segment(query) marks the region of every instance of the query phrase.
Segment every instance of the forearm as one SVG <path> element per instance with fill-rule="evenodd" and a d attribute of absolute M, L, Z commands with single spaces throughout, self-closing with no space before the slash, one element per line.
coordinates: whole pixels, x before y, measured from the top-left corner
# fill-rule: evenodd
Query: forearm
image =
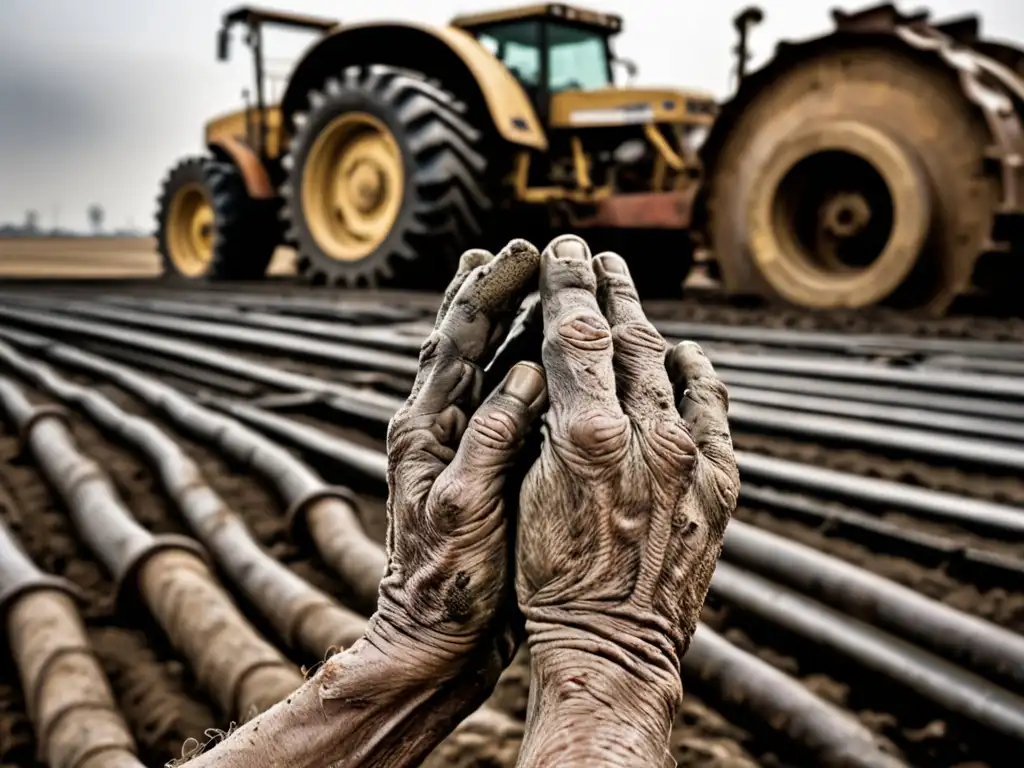
<path fill-rule="evenodd" d="M 669 760 L 668 743 L 671 727 L 681 700 L 681 686 L 678 682 L 637 675 L 619 663 L 590 651 L 551 647 L 533 649 L 532 658 L 530 696 L 525 736 L 518 765 L 522 768 L 544 768 L 569 764 L 611 768 L 631 766 L 663 766 Z"/>
<path fill-rule="evenodd" d="M 235 730 L 230 738 L 188 763 L 189 768 L 302 768 L 375 766 L 394 768 L 418 765 L 491 692 L 482 675 L 430 680 L 420 673 L 422 659 L 385 648 L 371 630 L 367 638 L 327 660 L 314 675 L 290 697 Z M 465 663 L 486 665 L 488 660 L 469 657 Z"/>

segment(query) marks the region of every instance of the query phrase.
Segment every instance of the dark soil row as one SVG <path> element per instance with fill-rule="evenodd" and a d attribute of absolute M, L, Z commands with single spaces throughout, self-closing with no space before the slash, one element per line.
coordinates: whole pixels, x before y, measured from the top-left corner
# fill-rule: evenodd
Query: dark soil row
<path fill-rule="evenodd" d="M 97 563 L 81 550 L 63 515 L 33 469 L 17 460 L 15 438 L 5 433 L 0 438 L 0 488 L 11 497 L 3 513 L 38 564 L 87 588 L 88 599 L 84 610 L 91 637 L 150 766 L 179 755 L 185 738 L 203 739 L 204 728 L 225 726 L 145 617 L 116 615 L 111 604 L 111 587 Z M 735 610 L 711 604 L 705 609 L 705 620 L 737 644 L 796 677 L 821 696 L 853 712 L 873 730 L 891 740 L 914 765 L 952 765 L 972 759 L 972 766 L 1001 765 L 997 755 L 986 754 L 985 739 L 961 724 L 946 721 L 918 702 L 902 700 L 887 681 L 874 679 Z M 983 590 L 953 578 L 941 568 L 927 568 L 904 558 L 883 555 L 811 527 L 743 506 L 737 517 L 862 566 L 961 609 L 1024 633 L 1024 594 L 998 589 Z M 736 447 L 873 477 L 879 477 L 1024 506 L 1024 481 L 1010 477 L 997 478 L 950 468 L 773 437 L 736 434 Z M 325 591 L 341 596 L 345 590 L 316 558 L 288 541 L 279 502 L 254 478 L 237 472 L 209 450 L 177 435 L 180 444 L 204 469 L 211 484 L 246 521 L 252 531 L 273 556 Z M 810 317 L 683 302 L 667 307 L 664 317 L 789 327 L 943 335 L 993 339 L 1024 338 L 1024 327 L 1016 321 L 975 322 L 958 319 L 936 322 L 896 317 L 881 320 L 858 314 Z M 702 701 L 700 688 L 689 689 L 673 735 L 673 753 L 681 765 L 783 765 L 785 760 L 773 754 L 773 741 L 735 712 L 717 712 Z M 80 419 L 73 420 L 78 445 L 107 469 L 141 522 L 155 532 L 181 532 L 182 525 L 145 468 L 127 449 L 113 445 Z M 34 748 L 15 679 L 6 671 L 0 673 L 0 762 L 30 766 Z M 886 519 L 1009 556 L 1024 557 L 1024 546 L 995 541 L 948 526 L 920 521 L 894 512 L 881 513 Z M 527 655 L 523 652 L 502 679 L 493 701 L 520 719 L 525 713 L 529 676 Z M 262 362 L 335 381 L 359 381 L 341 370 L 280 358 L 260 358 Z M 458 757 L 458 765 L 511 765 L 483 740 Z M 385 523 L 383 499 L 365 497 L 361 510 L 370 535 L 382 541 Z M 382 449 L 380 439 L 307 416 L 300 420 L 338 435 Z M 121 391 L 101 385 L 104 392 L 127 410 L 161 421 Z M 396 389 L 394 382 L 373 378 L 361 381 L 387 391 Z M 249 614 L 260 629 L 264 622 Z"/>
<path fill-rule="evenodd" d="M 939 338 L 997 341 L 1024 341 L 1024 319 L 1017 317 L 991 316 L 985 307 L 955 308 L 949 317 L 935 318 L 879 308 L 813 312 L 790 308 L 753 305 L 744 306 L 713 294 L 695 293 L 682 301 L 645 301 L 648 315 L 653 319 L 798 330 L 830 331 L 848 333 L 880 333 Z"/>
<path fill-rule="evenodd" d="M 141 615 L 129 616 L 114 611 L 112 585 L 99 564 L 78 542 L 64 512 L 54 500 L 38 473 L 18 455 L 18 440 L 8 432 L 0 433 L 0 486 L 9 502 L 3 505 L 2 514 L 36 564 L 48 572 L 63 576 L 79 586 L 85 596 L 81 609 L 92 643 L 112 684 L 120 706 L 139 743 L 140 756 L 147 765 L 158 765 L 178 754 L 186 738 L 202 738 L 204 730 L 217 722 L 212 710 L 190 674 Z M 0 664 L 0 733 L 9 729 L 17 738 L 0 740 L 4 747 L 0 763 L 34 766 L 35 744 L 23 710 L 18 681 L 10 664 Z M 143 520 L 161 524 L 161 504 L 145 494 L 138 479 L 130 479 L 138 469 L 118 459 L 112 475 L 134 486 L 131 502 Z M 91 453 L 98 446 L 83 441 L 88 429 L 78 435 L 82 448 Z M 111 450 L 105 445 L 98 453 Z"/>

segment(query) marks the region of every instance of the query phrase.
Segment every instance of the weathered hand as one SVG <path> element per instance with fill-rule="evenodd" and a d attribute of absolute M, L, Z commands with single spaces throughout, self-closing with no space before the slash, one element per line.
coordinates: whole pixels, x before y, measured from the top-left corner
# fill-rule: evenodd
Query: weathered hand
<path fill-rule="evenodd" d="M 668 732 L 682 695 L 678 665 L 693 633 L 720 550 L 725 527 L 736 504 L 739 482 L 727 422 L 727 394 L 699 347 L 685 342 L 670 353 L 671 367 L 687 388 L 681 418 L 666 365 L 665 341 L 645 317 L 624 261 L 612 253 L 592 259 L 583 240 L 569 236 L 555 239 L 540 259 L 545 338 L 542 352 L 550 400 L 541 455 L 529 471 L 521 491 L 517 551 L 517 593 L 526 624 L 533 665 L 527 732 L 519 765 L 656 765 L 667 759 Z"/>
<path fill-rule="evenodd" d="M 388 434 L 389 493 L 387 542 L 389 570 L 381 585 L 379 605 L 367 637 L 402 664 L 403 675 L 441 683 L 460 674 L 473 654 L 472 678 L 494 682 L 515 649 L 507 629 L 513 592 L 503 493 L 506 476 L 530 426 L 546 403 L 544 376 L 536 365 L 516 365 L 494 393 L 478 408 L 483 377 L 481 365 L 489 361 L 536 276 L 539 260 L 538 251 L 523 241 L 514 241 L 495 258 L 483 251 L 469 251 L 463 258 L 460 272 L 443 300 L 433 332 L 422 348 L 419 374 L 406 404 L 392 419 Z"/>
<path fill-rule="evenodd" d="M 388 427 L 388 571 L 381 584 L 379 604 L 364 637 L 344 652 L 331 656 L 307 682 L 290 697 L 244 725 L 214 749 L 196 759 L 195 768 L 291 768 L 385 766 L 389 768 L 418 765 L 457 724 L 485 700 L 514 649 L 508 628 L 514 608 L 504 494 L 507 472 L 531 424 L 545 404 L 545 381 L 538 366 L 515 366 L 480 407 L 481 365 L 489 360 L 536 276 L 540 254 L 525 241 L 513 241 L 496 258 L 483 251 L 468 251 L 442 303 L 434 330 L 421 352 L 419 373 L 410 396 Z"/>

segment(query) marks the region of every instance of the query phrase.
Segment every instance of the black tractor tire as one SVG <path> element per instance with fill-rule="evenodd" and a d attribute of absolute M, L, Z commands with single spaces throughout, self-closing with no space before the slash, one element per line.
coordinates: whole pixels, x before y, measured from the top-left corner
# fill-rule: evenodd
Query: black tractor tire
<path fill-rule="evenodd" d="M 278 200 L 257 200 L 250 197 L 240 173 L 233 163 L 205 157 L 189 157 L 173 168 L 164 183 L 158 206 L 156 238 L 165 276 L 172 279 L 202 282 L 208 281 L 256 280 L 263 277 L 275 250 L 282 238 L 278 212 L 280 205 Z M 185 189 L 200 187 L 205 200 L 212 209 L 212 250 L 209 260 L 201 271 L 186 273 L 179 266 L 173 254 L 170 230 L 175 224 L 170 220 L 174 198 Z"/>
<path fill-rule="evenodd" d="M 308 95 L 308 111 L 294 115 L 295 134 L 283 163 L 288 175 L 281 190 L 284 201 L 282 215 L 287 227 L 286 240 L 298 250 L 297 269 L 311 283 L 352 287 L 377 286 L 435 289 L 447 283 L 455 271 L 459 254 L 468 248 L 481 246 L 484 223 L 492 205 L 489 191 L 494 173 L 485 147 L 489 139 L 487 129 L 473 125 L 468 105 L 421 72 L 375 64 L 348 67 Z M 311 231 L 309 212 L 303 209 L 303 186 L 310 152 L 321 132 L 342 116 L 358 112 L 384 124 L 397 145 L 403 170 L 400 207 L 384 239 L 365 255 L 348 260 L 332 257 Z"/>

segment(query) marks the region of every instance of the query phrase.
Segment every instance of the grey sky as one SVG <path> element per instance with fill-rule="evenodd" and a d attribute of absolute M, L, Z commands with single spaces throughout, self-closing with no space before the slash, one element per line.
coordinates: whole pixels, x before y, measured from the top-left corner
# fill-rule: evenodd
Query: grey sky
<path fill-rule="evenodd" d="M 61 226 L 85 227 L 87 206 L 96 201 L 106 206 L 109 225 L 151 228 L 159 184 L 167 169 L 182 156 L 201 151 L 202 123 L 211 116 L 241 106 L 241 89 L 251 84 L 249 60 L 241 45 L 229 64 L 215 62 L 215 35 L 222 12 L 241 3 L 213 0 L 0 0 L 0 221 L 23 221 L 26 209 L 37 209 L 45 227 L 58 215 Z M 624 14 L 626 28 L 617 45 L 619 52 L 640 64 L 637 84 L 693 86 L 708 89 L 720 97 L 728 94 L 735 36 L 730 19 L 749 2 L 739 0 L 596 0 L 581 5 Z M 329 0 L 262 1 L 254 4 L 354 21 L 403 18 L 442 24 L 456 13 L 515 5 L 507 0 L 375 0 L 368 2 Z M 853 11 L 872 2 L 835 3 L 818 0 L 763 0 L 767 20 L 754 32 L 755 65 L 771 54 L 776 39 L 813 35 L 830 27 L 829 10 L 836 5 Z M 931 0 L 933 16 L 949 16 L 974 11 L 982 15 L 985 34 L 1024 42 L 1024 3 L 1020 0 Z M 312 37 L 274 31 L 268 45 L 273 68 L 282 75 Z M 902 10 L 914 10 L 919 4 L 900 2 Z"/>

